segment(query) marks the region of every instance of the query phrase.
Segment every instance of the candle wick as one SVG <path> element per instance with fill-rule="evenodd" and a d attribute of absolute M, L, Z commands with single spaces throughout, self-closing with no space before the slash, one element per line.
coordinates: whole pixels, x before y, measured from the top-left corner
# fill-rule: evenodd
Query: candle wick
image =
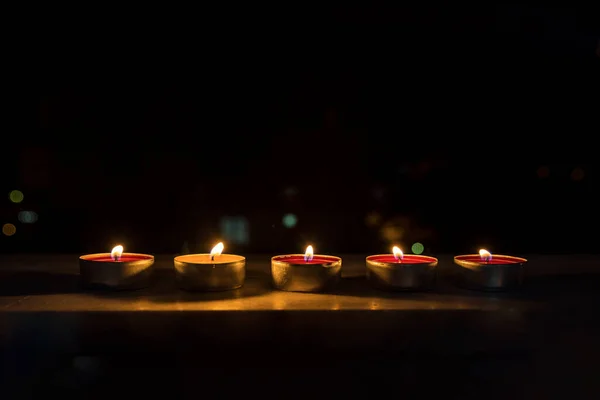
<path fill-rule="evenodd" d="M 211 257 L 211 261 L 214 261 L 215 255 L 212 255 Z"/>

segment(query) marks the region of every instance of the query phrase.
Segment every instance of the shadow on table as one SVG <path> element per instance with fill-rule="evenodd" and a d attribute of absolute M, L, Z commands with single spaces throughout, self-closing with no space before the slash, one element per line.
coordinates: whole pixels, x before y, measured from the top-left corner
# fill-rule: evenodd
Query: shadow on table
<path fill-rule="evenodd" d="M 523 289 L 534 295 L 551 295 L 564 294 L 599 295 L 600 279 L 600 274 L 588 273 L 581 274 L 558 275 L 526 277 Z"/>
<path fill-rule="evenodd" d="M 375 287 L 364 277 L 343 278 L 335 291 L 335 294 L 357 297 L 417 300 L 422 299 L 425 301 L 429 301 L 436 297 L 443 296 L 454 296 L 476 298 L 508 298 L 512 299 L 525 298 L 529 298 L 529 296 L 521 291 L 493 292 L 475 291 L 457 286 L 455 282 L 446 278 L 438 280 L 434 286 L 428 289 L 410 290 L 392 290 L 379 287 Z"/>
<path fill-rule="evenodd" d="M 491 291 L 477 290 L 463 286 L 458 276 L 450 274 L 439 278 L 434 287 L 426 291 L 392 291 L 373 287 L 365 277 L 355 277 L 342 279 L 334 294 L 359 297 L 375 297 L 393 299 L 405 298 L 415 300 L 422 298 L 429 299 L 433 296 L 455 296 L 476 298 L 513 299 L 517 300 L 540 301 L 556 300 L 562 296 L 579 297 L 592 297 L 600 300 L 600 274 L 555 275 L 545 276 L 527 277 L 523 285 L 519 288 L 503 291 Z"/>
<path fill-rule="evenodd" d="M 79 285 L 79 276 L 75 274 L 47 273 L 49 272 L 36 271 L 16 272 L 13 271 L 9 272 L 4 272 L 0 274 L 0 296 L 20 296 L 27 295 L 56 294 L 75 293 L 83 291 Z"/>

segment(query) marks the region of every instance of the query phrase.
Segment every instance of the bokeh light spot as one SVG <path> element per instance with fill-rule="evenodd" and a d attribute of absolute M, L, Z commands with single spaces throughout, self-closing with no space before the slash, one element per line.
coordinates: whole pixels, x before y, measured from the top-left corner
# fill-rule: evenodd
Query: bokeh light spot
<path fill-rule="evenodd" d="M 375 212 L 370 212 L 370 213 L 366 215 L 365 220 L 366 225 L 369 226 L 373 227 L 378 226 L 381 222 L 382 217 L 379 213 Z"/>
<path fill-rule="evenodd" d="M 389 242 L 400 242 L 404 234 L 404 230 L 402 227 L 392 224 L 387 224 L 382 227 L 380 232 L 382 237 Z"/>
<path fill-rule="evenodd" d="M 221 233 L 225 240 L 232 243 L 245 245 L 249 243 L 249 223 L 247 219 L 243 216 L 226 216 L 222 217 L 220 223 Z"/>
<path fill-rule="evenodd" d="M 418 255 L 423 253 L 424 249 L 424 248 L 423 244 L 417 242 L 412 245 L 411 249 L 413 253 Z"/>
<path fill-rule="evenodd" d="M 4 223 L 2 230 L 3 234 L 7 236 L 11 236 L 15 234 L 16 232 L 16 226 L 10 223 L 6 223 L 5 225 Z"/>
<path fill-rule="evenodd" d="M 287 228 L 293 228 L 297 223 L 297 218 L 294 214 L 288 213 L 283 216 L 282 221 L 283 225 Z"/>
<path fill-rule="evenodd" d="M 23 193 L 21 191 L 17 190 L 14 190 L 10 192 L 9 197 L 12 203 L 20 203 L 23 201 L 24 197 Z"/>
<path fill-rule="evenodd" d="M 550 171 L 548 167 L 546 166 L 542 166 L 538 168 L 537 173 L 538 177 L 542 179 L 547 178 L 549 177 Z"/>
<path fill-rule="evenodd" d="M 18 215 L 18 218 L 21 223 L 30 224 L 37 222 L 38 218 L 38 214 L 33 211 L 20 211 Z"/>
<path fill-rule="evenodd" d="M 284 189 L 284 195 L 288 197 L 293 197 L 297 195 L 298 194 L 298 190 L 296 187 L 290 186 Z"/>
<path fill-rule="evenodd" d="M 571 179 L 577 181 L 581 181 L 584 177 L 585 175 L 584 170 L 578 167 L 571 172 Z"/>

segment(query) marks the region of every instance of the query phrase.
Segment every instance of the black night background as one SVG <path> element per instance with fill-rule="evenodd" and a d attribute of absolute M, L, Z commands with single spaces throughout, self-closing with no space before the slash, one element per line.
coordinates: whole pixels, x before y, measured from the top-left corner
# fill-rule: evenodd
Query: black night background
<path fill-rule="evenodd" d="M 185 11 L 170 3 L 86 4 L 26 4 L 22 14 L 5 9 L 4 67 L 19 66 L 14 74 L 5 73 L 5 100 L 0 146 L 0 398 L 5 399 L 231 398 L 272 397 L 291 399 L 394 398 L 599 399 L 600 313 L 598 237 L 600 193 L 598 153 L 600 73 L 600 13 L 589 6 L 549 7 L 520 4 L 413 4 L 353 6 L 194 2 Z M 405 258 L 366 257 L 391 252 L 394 245 L 403 250 Z M 225 246 L 218 260 L 206 254 L 221 241 Z M 452 257 L 474 253 L 485 248 L 493 257 Z M 121 244 L 127 254 L 105 255 Z M 316 259 L 301 258 L 309 244 Z"/>
<path fill-rule="evenodd" d="M 25 101 L 29 123 L 3 135 L 1 220 L 3 228 L 0 247 L 4 253 L 73 253 L 104 252 L 119 242 L 129 251 L 157 254 L 207 251 L 221 239 L 234 254 L 301 252 L 308 243 L 324 254 L 388 252 L 392 244 L 433 254 L 474 252 L 481 246 L 505 254 L 596 252 L 598 185 L 596 154 L 599 49 L 593 17 L 581 10 L 495 5 L 474 10 L 463 8 L 382 8 L 325 10 L 321 13 L 288 12 L 287 17 L 235 16 L 219 22 L 154 24 L 146 21 L 124 33 L 102 32 L 83 38 L 57 25 L 38 38 L 42 44 L 36 93 Z"/>

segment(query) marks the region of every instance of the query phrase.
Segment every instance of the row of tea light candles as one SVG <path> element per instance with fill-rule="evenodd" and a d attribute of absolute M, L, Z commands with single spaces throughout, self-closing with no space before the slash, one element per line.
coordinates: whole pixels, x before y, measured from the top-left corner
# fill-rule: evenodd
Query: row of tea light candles
<path fill-rule="evenodd" d="M 218 243 L 210 253 L 182 255 L 173 258 L 177 282 L 182 289 L 197 291 L 216 291 L 237 289 L 244 284 L 246 259 L 242 256 L 222 253 L 225 245 Z M 329 255 L 314 255 L 312 246 L 308 246 L 304 254 L 293 254 L 274 256 L 271 260 L 271 274 L 274 287 L 280 290 L 302 292 L 318 292 L 330 290 L 339 282 L 341 276 L 342 258 Z M 83 284 L 88 287 L 103 287 L 115 289 L 135 289 L 147 286 L 154 259 L 152 255 L 123 252 L 123 246 L 113 247 L 111 253 L 88 254 L 80 257 L 80 271 Z M 405 254 L 395 245 L 391 254 L 373 255 L 366 257 L 366 277 L 374 286 L 390 290 L 418 290 L 431 288 L 436 279 L 437 258 L 421 255 Z M 489 290 L 501 290 L 520 285 L 523 278 L 523 267 L 527 260 L 519 257 L 492 254 L 482 248 L 478 254 L 454 256 L 454 262 L 459 266 L 464 283 L 474 288 Z"/>

